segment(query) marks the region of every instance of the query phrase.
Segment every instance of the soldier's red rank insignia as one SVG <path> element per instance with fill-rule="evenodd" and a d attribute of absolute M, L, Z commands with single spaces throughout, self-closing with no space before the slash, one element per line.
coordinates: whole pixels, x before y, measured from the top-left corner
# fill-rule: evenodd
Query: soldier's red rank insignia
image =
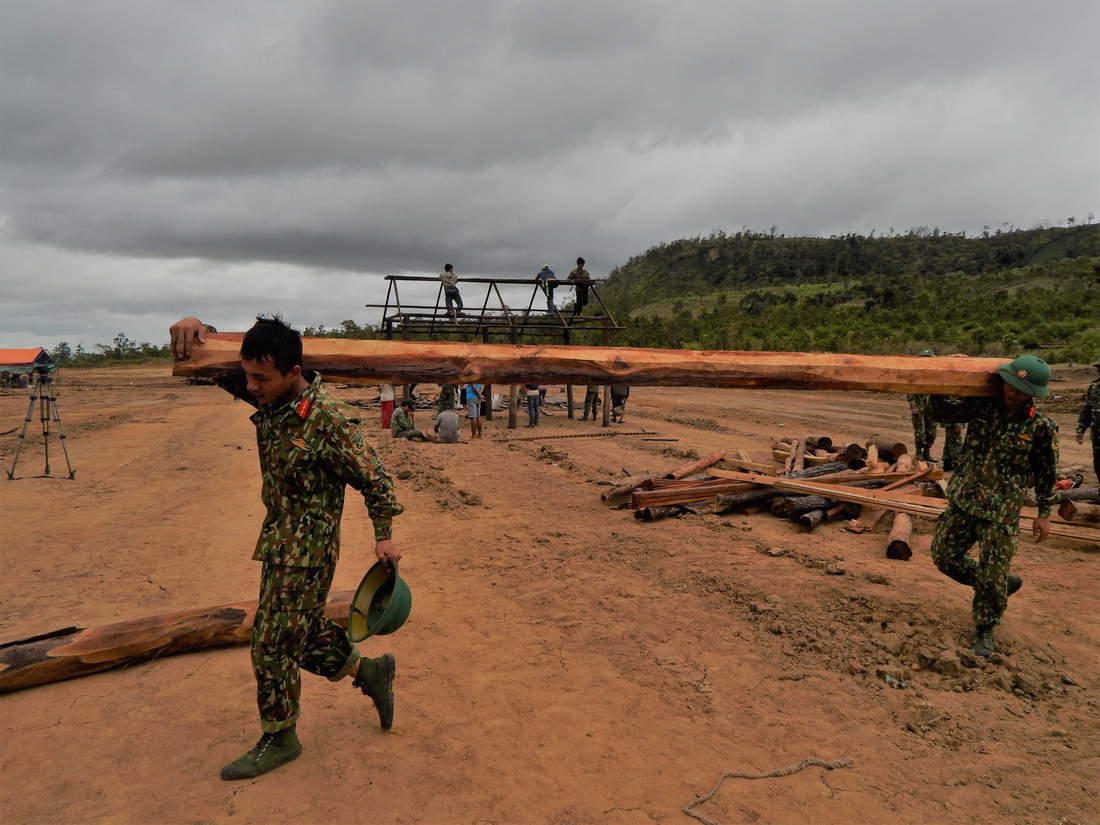
<path fill-rule="evenodd" d="M 311 400 L 308 398 L 303 398 L 297 407 L 296 412 L 299 418 L 304 419 L 307 417 L 311 406 Z"/>
<path fill-rule="evenodd" d="M 1036 410 L 1034 406 L 1030 406 L 1028 414 L 1029 418 L 1033 418 L 1036 414 Z"/>

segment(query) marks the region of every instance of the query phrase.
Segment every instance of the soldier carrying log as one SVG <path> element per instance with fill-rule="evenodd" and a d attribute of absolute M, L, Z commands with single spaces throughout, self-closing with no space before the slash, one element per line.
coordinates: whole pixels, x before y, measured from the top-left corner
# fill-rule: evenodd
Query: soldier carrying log
<path fill-rule="evenodd" d="M 995 649 L 993 631 L 1006 609 L 1008 597 L 1022 586 L 1022 578 L 1008 572 L 1018 541 L 1018 520 L 1030 479 L 1034 477 L 1038 512 L 1032 531 L 1039 542 L 1049 534 L 1058 460 L 1057 425 L 1053 420 L 1038 413 L 1031 400 L 1049 395 L 1050 366 L 1035 356 L 1026 355 L 999 366 L 997 372 L 1002 381 L 1000 397 L 956 399 L 934 396 L 932 406 L 937 420 L 968 423 L 963 460 L 948 489 L 949 504 L 936 524 L 931 550 L 935 565 L 949 577 L 974 589 L 972 613 L 975 629 L 970 645 L 977 656 L 991 656 Z M 967 553 L 976 542 L 979 552 L 977 560 Z"/>
<path fill-rule="evenodd" d="M 377 558 L 385 563 L 402 557 L 392 538 L 392 519 L 404 510 L 395 498 L 393 484 L 372 447 L 365 442 L 352 409 L 327 394 L 317 373 L 303 370 L 302 337 L 279 318 L 259 318 L 240 344 L 242 374 L 218 379 L 219 386 L 258 408 L 251 418 L 256 426 L 266 515 L 253 558 L 262 562 L 260 596 L 251 639 L 251 654 L 263 735 L 253 749 L 220 770 L 224 780 L 255 778 L 296 758 L 303 750 L 295 731 L 301 687 L 300 667 L 334 681 L 353 675 L 354 685 L 373 700 L 383 729 L 389 729 L 393 721 L 395 660 L 391 653 L 373 659 L 363 658 L 341 627 L 323 616 L 339 553 L 339 529 L 346 485 L 361 492 L 374 526 Z M 208 328 L 196 318 L 186 318 L 170 327 L 172 354 L 179 359 L 189 357 L 194 341 L 204 342 Z"/>

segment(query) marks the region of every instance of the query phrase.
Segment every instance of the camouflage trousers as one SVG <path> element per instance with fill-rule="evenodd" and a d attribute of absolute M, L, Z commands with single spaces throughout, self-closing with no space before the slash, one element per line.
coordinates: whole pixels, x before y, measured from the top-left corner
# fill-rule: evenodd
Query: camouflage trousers
<path fill-rule="evenodd" d="M 257 686 L 257 699 L 263 732 L 272 733 L 294 726 L 298 717 L 301 688 L 300 667 L 335 682 L 348 675 L 361 656 L 340 626 L 324 617 L 325 606 L 335 567 L 288 567 L 264 562 L 261 577 L 260 597 L 251 640 L 251 659 Z"/>
<path fill-rule="evenodd" d="M 915 446 L 919 454 L 931 449 L 936 439 L 937 431 L 937 424 L 930 414 L 918 413 L 912 416 Z"/>
<path fill-rule="evenodd" d="M 953 470 L 958 469 L 961 461 L 964 438 L 965 424 L 945 424 L 945 439 L 942 458 L 942 463 L 945 469 Z"/>
<path fill-rule="evenodd" d="M 584 406 L 584 416 L 587 417 L 591 414 L 594 419 L 597 414 L 598 410 L 600 390 L 596 387 L 587 389 L 586 392 Z"/>
<path fill-rule="evenodd" d="M 978 518 L 964 512 L 950 503 L 937 522 L 931 546 L 932 558 L 938 569 L 951 578 L 974 589 L 972 614 L 975 627 L 999 624 L 1007 604 L 1007 574 L 1018 543 L 1018 525 L 1000 523 Z M 967 553 L 976 542 L 979 553 L 977 560 Z"/>
<path fill-rule="evenodd" d="M 1093 456 L 1093 464 L 1094 472 L 1100 481 L 1100 434 L 1094 426 L 1091 431 L 1091 440 Z"/>

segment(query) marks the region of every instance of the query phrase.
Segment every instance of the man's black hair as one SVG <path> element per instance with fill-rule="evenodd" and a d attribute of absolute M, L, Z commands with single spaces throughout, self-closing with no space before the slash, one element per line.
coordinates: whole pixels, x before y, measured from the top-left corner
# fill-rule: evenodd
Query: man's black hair
<path fill-rule="evenodd" d="M 407 407 L 411 410 L 413 407 L 413 400 L 410 398 L 405 398 L 400 403 L 400 407 Z"/>
<path fill-rule="evenodd" d="M 585 260 L 582 256 L 577 258 L 577 263 L 579 266 L 583 266 L 585 264 Z"/>
<path fill-rule="evenodd" d="M 453 270 L 453 268 L 452 264 L 448 263 L 444 266 L 444 270 L 449 272 Z"/>
<path fill-rule="evenodd" d="M 261 361 L 268 360 L 284 375 L 290 372 L 294 367 L 303 365 L 303 348 L 300 334 L 283 321 L 280 315 L 269 317 L 260 315 L 251 329 L 245 334 L 239 354 L 242 359 Z"/>

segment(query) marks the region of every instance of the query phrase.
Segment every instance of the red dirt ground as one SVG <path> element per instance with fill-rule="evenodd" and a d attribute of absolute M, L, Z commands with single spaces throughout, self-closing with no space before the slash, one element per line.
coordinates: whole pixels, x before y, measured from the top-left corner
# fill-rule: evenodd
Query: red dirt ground
<path fill-rule="evenodd" d="M 6 823 L 688 823 L 682 806 L 709 791 L 723 771 L 769 773 L 809 758 L 852 761 L 850 767 L 755 780 L 731 778 L 697 812 L 718 823 L 1089 823 L 1099 821 L 1100 554 L 1081 543 L 1022 541 L 1014 568 L 1026 580 L 998 633 L 1005 660 L 980 670 L 957 656 L 969 633 L 969 591 L 940 575 L 928 560 L 931 522 L 918 520 L 911 562 L 885 559 L 885 531 L 855 536 L 830 523 L 807 535 L 770 515 L 694 516 L 645 524 L 600 503 L 601 482 L 682 465 L 690 455 L 743 448 L 762 461 L 774 436 L 826 434 L 837 440 L 911 439 L 905 400 L 897 396 L 645 388 L 632 391 L 626 429 L 645 427 L 677 442 L 647 442 L 630 437 L 514 442 L 500 413 L 481 441 L 461 445 L 396 444 L 380 431 L 377 410 L 364 411 L 364 428 L 394 474 L 405 513 L 395 526 L 415 609 L 400 633 L 362 645 L 368 656 L 390 649 L 399 662 L 394 730 L 380 732 L 371 702 L 349 686 L 305 675 L 300 760 L 256 781 L 223 783 L 218 769 L 252 745 L 259 734 L 247 648 L 238 647 L 183 655 L 0 697 L 0 818 Z M 70 481 L 55 440 L 46 479 L 36 413 L 13 482 L 6 479 L 17 434 L 2 437 L 2 643 L 77 624 L 82 627 L 255 598 L 259 565 L 249 559 L 262 514 L 251 410 L 214 387 L 189 387 L 160 365 L 60 373 L 58 404 L 76 477 Z M 349 494 L 336 590 L 353 589 L 372 559 L 369 522 L 358 497 Z M 1069 435 L 1088 372 L 1059 370 L 1064 401 L 1046 406 Z M 22 427 L 29 394 L 0 391 L 0 430 Z M 543 435 L 599 430 L 554 410 L 538 432 Z M 1062 436 L 1063 465 L 1091 465 L 1087 449 Z M 368 387 L 336 390 L 344 399 L 369 399 Z"/>

